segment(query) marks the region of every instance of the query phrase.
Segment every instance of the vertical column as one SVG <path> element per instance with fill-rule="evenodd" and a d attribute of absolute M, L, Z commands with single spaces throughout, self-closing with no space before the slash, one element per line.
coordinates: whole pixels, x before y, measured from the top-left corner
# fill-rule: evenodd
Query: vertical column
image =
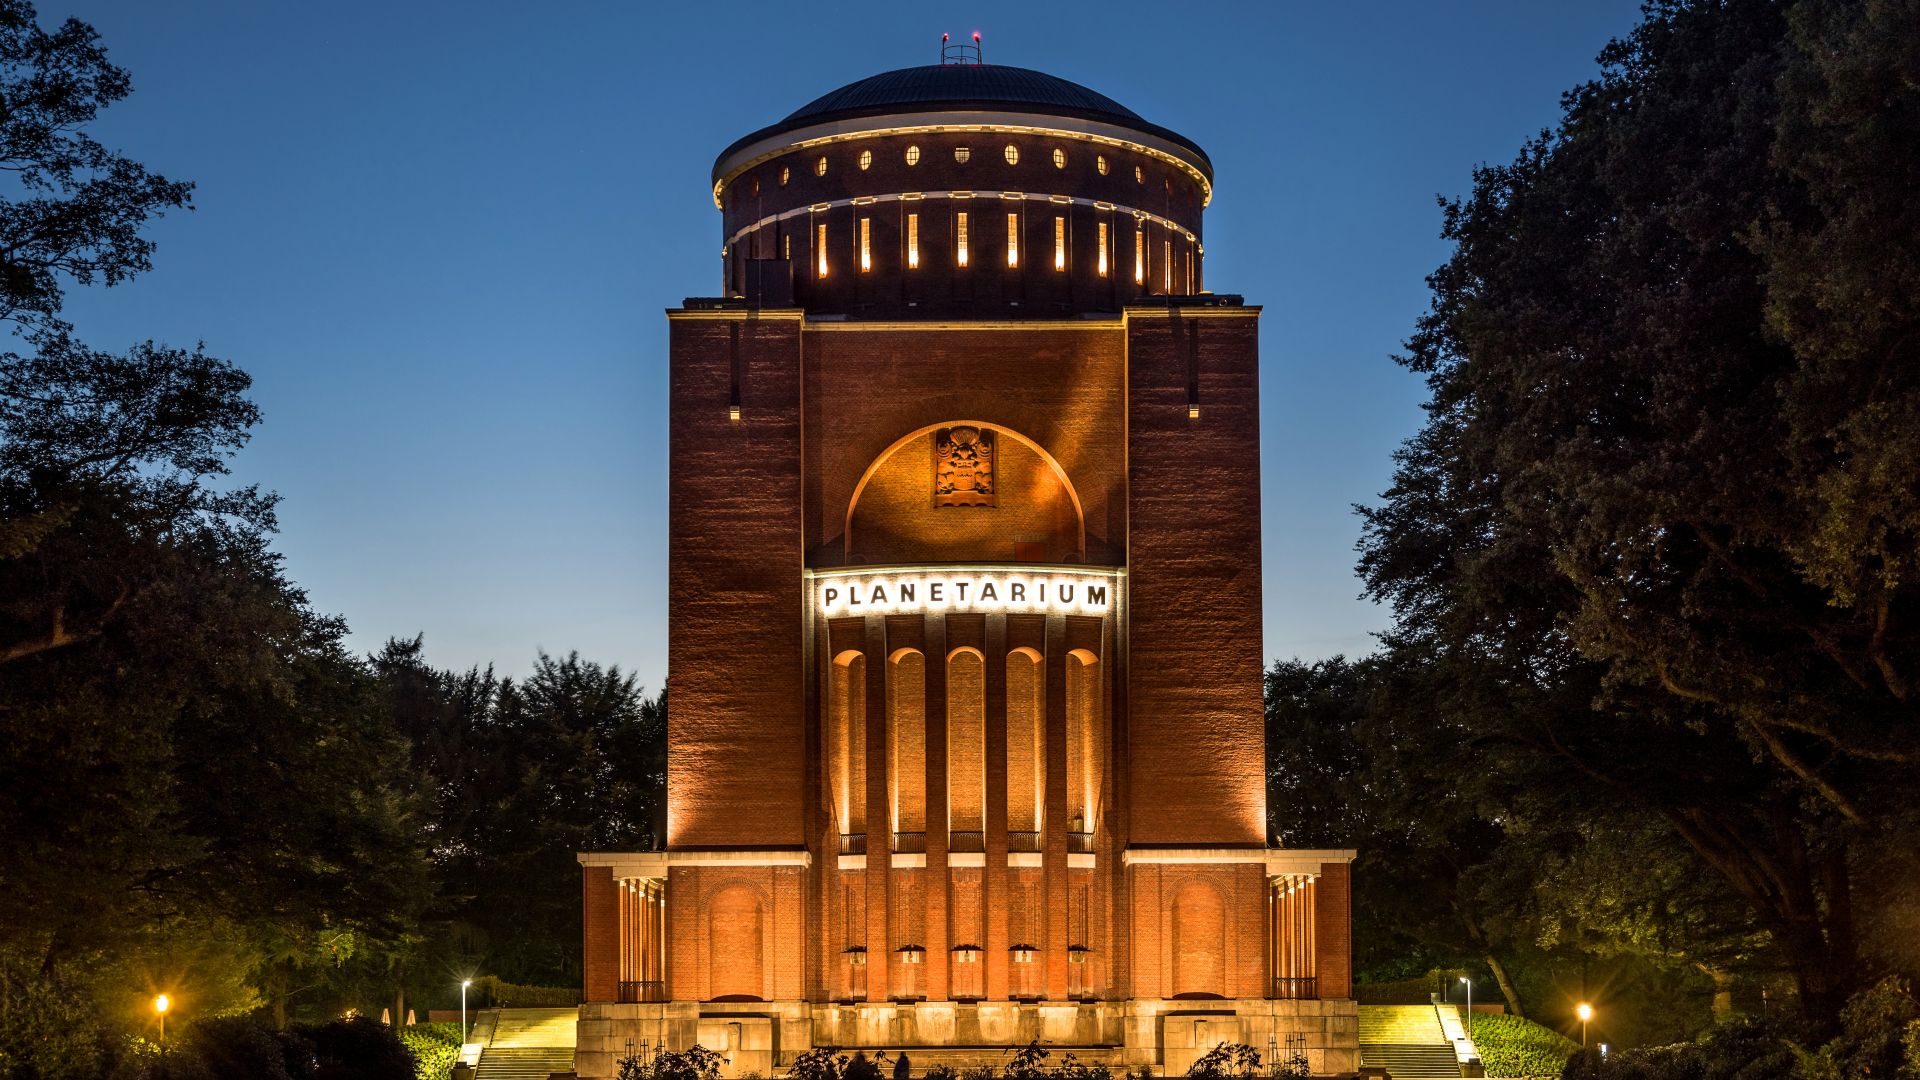
<path fill-rule="evenodd" d="M 1044 671 L 1045 715 L 1044 727 L 1045 765 L 1044 815 L 1040 823 L 1043 875 L 1044 941 L 1040 942 L 1045 960 L 1045 993 L 1047 1000 L 1064 1000 L 1068 993 L 1068 829 L 1068 748 L 1066 709 L 1066 625 L 1064 615 L 1048 615 L 1045 628 Z"/>
<path fill-rule="evenodd" d="M 883 1001 L 887 999 L 891 959 L 888 928 L 891 847 L 887 723 L 889 712 L 886 624 L 883 618 L 871 617 L 866 620 L 864 649 L 867 685 L 866 727 L 867 733 L 866 895 L 867 1001 Z"/>
<path fill-rule="evenodd" d="M 1317 968 L 1318 996 L 1322 999 L 1344 999 L 1352 997 L 1350 867 L 1347 863 L 1323 863 L 1313 906 L 1313 950 Z"/>
<path fill-rule="evenodd" d="M 926 656 L 925 739 L 925 867 L 921 876 L 924 908 L 924 992 L 930 1001 L 948 999 L 949 934 L 948 929 L 950 799 L 948 769 L 948 640 L 944 616 L 934 615 L 924 619 L 924 651 Z"/>
<path fill-rule="evenodd" d="M 986 924 L 985 993 L 988 1000 L 1005 1000 L 1008 996 L 1008 884 L 1007 861 L 1008 844 L 1007 721 L 1007 665 L 1008 647 L 1005 615 L 987 616 L 985 651 L 986 703 L 985 748 L 984 865 L 982 903 Z"/>
<path fill-rule="evenodd" d="M 618 886 L 613 877 L 612 868 L 607 866 L 583 866 L 583 1000 L 594 1002 L 614 1002 L 618 997 L 619 930 L 618 923 L 619 907 Z"/>

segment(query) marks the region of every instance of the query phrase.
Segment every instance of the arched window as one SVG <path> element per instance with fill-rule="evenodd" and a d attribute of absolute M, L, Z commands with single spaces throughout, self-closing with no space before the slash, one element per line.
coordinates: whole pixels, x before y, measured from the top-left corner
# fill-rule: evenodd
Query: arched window
<path fill-rule="evenodd" d="M 1025 849 L 1014 845 L 1013 850 L 1038 850 L 1038 835 L 1042 827 L 1045 785 L 1045 697 L 1041 654 L 1030 648 L 1018 648 L 1008 654 L 1006 677 L 1007 711 L 1006 766 L 1009 834 L 1027 834 Z M 1010 836 L 1010 846 L 1020 843 Z"/>
<path fill-rule="evenodd" d="M 1067 656 L 1065 696 L 1067 749 L 1068 831 L 1079 839 L 1069 838 L 1080 845 L 1072 850 L 1090 850 L 1091 834 L 1096 831 L 1103 723 L 1098 659 L 1088 650 L 1075 649 Z"/>
<path fill-rule="evenodd" d="M 866 829 L 866 668 L 864 656 L 859 651 L 847 650 L 835 657 L 830 668 L 828 698 L 828 721 L 825 741 L 829 792 L 838 829 L 844 835 L 864 834 Z"/>
<path fill-rule="evenodd" d="M 985 666 L 983 654 L 973 648 L 955 649 L 948 658 L 947 700 L 948 804 L 949 828 L 953 834 L 952 850 L 970 851 L 983 850 L 985 794 Z"/>
<path fill-rule="evenodd" d="M 888 701 L 887 750 L 891 829 L 897 842 L 893 850 L 917 850 L 899 845 L 923 840 L 925 829 L 925 656 L 915 648 L 897 649 L 889 659 L 887 697 Z"/>

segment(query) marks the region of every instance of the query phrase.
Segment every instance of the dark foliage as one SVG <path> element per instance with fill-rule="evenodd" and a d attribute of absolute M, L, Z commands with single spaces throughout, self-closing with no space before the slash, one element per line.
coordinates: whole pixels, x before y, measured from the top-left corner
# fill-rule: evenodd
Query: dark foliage
<path fill-rule="evenodd" d="M 1732 896 L 1792 978 L 1804 1009 L 1824 1024 L 1869 973 L 1859 942 L 1892 940 L 1912 901 L 1859 893 L 1860 865 L 1914 847 L 1908 779 L 1920 756 L 1920 727 L 1909 682 L 1920 663 L 1920 610 L 1912 559 L 1920 522 L 1912 480 L 1920 466 L 1920 365 L 1903 362 L 1920 336 L 1920 239 L 1910 225 L 1920 90 L 1911 62 L 1912 4 L 1826 0 L 1655 0 L 1635 33 L 1603 51 L 1601 77 L 1566 94 L 1561 125 L 1528 144 L 1512 164 L 1477 169 L 1472 194 L 1444 208 L 1453 257 L 1430 278 L 1434 299 L 1403 359 L 1431 388 L 1426 427 L 1400 450 L 1394 486 L 1367 517 L 1361 565 L 1371 595 L 1395 607 L 1395 661 L 1418 664 L 1437 716 L 1471 734 L 1485 773 L 1507 777 L 1519 808 L 1625 808 L 1629 836 L 1655 821 L 1683 858 L 1714 878 L 1704 911 Z M 1736 937 L 1718 935 L 1725 955 L 1698 958 L 1706 968 L 1753 955 Z"/>

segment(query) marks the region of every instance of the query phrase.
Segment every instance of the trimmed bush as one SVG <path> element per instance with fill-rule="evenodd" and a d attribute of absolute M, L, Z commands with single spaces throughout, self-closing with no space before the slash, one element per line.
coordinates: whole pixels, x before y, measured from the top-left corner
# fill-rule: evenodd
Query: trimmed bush
<path fill-rule="evenodd" d="M 1486 1076 L 1509 1078 L 1538 1077 L 1558 1077 L 1571 1057 L 1580 1050 L 1578 1044 L 1556 1032 L 1526 1019 L 1502 1014 L 1475 1014 L 1473 1020 L 1473 1041 L 1481 1056 Z"/>
<path fill-rule="evenodd" d="M 461 1025 L 455 1021 L 438 1023 L 418 1024 L 402 1028 L 400 1032 L 401 1041 L 414 1056 L 416 1061 L 416 1080 L 450 1080 L 453 1065 L 458 1061 L 461 1044 Z"/>

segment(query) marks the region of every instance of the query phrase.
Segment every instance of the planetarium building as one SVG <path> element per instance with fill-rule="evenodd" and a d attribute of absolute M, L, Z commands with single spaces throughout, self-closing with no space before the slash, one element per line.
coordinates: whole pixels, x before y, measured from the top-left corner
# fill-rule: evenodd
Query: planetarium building
<path fill-rule="evenodd" d="M 1358 1047 L 1351 987 L 1349 852 L 1269 847 L 1263 749 L 1257 307 L 1205 290 L 1203 218 L 1215 178 L 1201 147 L 1088 88 L 955 49 L 957 62 L 892 71 L 847 85 L 732 143 L 715 162 L 711 195 L 722 219 L 720 291 L 670 310 L 669 813 L 666 851 L 582 853 L 585 986 L 575 1061 L 580 1077 L 610 1077 L 630 1053 L 699 1044 L 727 1054 L 729 1074 L 779 1072 L 812 1047 L 909 1053 L 914 1066 L 995 1064 L 1031 1041 L 1083 1060 L 1177 1075 L 1210 1046 L 1237 1041 L 1324 1075 L 1355 1070 Z"/>

